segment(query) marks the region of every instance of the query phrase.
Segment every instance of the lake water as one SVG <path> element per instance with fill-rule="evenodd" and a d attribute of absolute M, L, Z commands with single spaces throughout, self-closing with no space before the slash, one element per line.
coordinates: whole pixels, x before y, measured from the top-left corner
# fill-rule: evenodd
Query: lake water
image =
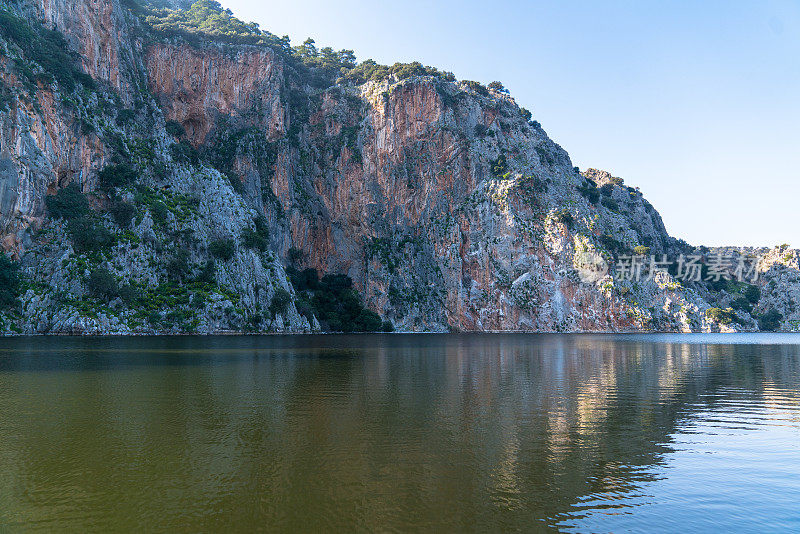
<path fill-rule="evenodd" d="M 0 339 L 0 531 L 4 531 L 353 532 L 496 532 L 500 531 L 643 532 L 800 532 L 800 337 L 789 335 L 452 335 L 421 335 Z"/>

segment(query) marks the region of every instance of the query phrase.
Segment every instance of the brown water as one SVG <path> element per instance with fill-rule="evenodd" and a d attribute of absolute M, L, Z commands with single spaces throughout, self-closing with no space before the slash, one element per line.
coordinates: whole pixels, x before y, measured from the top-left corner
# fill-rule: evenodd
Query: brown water
<path fill-rule="evenodd" d="M 659 336 L 518 335 L 372 335 L 362 336 L 111 338 L 24 338 L 0 340 L 0 531 L 339 532 L 433 531 L 437 532 L 550 530 L 612 532 L 800 531 L 800 338 L 789 335 Z"/>

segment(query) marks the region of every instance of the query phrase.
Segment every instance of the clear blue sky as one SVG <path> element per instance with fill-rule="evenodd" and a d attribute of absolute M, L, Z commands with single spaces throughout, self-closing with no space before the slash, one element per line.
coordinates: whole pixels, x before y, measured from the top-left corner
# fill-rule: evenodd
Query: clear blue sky
<path fill-rule="evenodd" d="M 359 0 L 294 0 L 290 1 L 222 0 L 236 15 L 278 35 L 289 35 L 295 45 L 312 36 L 319 46 L 353 49 L 360 60 L 371 58 L 382 63 L 417 60 L 455 73 L 457 78 L 503 82 L 520 105 L 530 109 L 551 137 L 568 151 L 575 165 L 605 169 L 639 188 L 660 212 L 670 233 L 697 245 L 772 245 L 786 242 L 800 247 L 800 0 L 788 1 L 503 1 L 379 2 Z"/>

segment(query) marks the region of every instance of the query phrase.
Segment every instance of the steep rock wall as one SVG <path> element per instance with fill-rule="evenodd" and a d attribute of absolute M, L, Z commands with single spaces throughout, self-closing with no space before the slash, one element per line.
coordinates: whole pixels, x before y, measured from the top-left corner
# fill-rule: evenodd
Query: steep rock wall
<path fill-rule="evenodd" d="M 239 244 L 240 234 L 252 226 L 256 214 L 233 189 L 228 179 L 204 163 L 189 161 L 173 150 L 174 142 L 165 129 L 165 116 L 148 90 L 143 43 L 130 37 L 130 24 L 138 21 L 117 2 L 43 2 L 17 4 L 10 13 L 23 18 L 36 33 L 39 26 L 60 30 L 79 56 L 82 70 L 93 78 L 94 84 L 78 83 L 74 89 L 39 81 L 41 68 L 14 41 L 0 39 L 0 47 L 8 53 L 0 59 L 0 76 L 5 103 L 0 108 L 0 247 L 21 262 L 25 277 L 19 310 L 0 310 L 0 331 L 24 333 L 112 334 L 168 332 L 273 331 L 310 331 L 319 327 L 313 316 L 302 316 L 291 301 L 276 311 L 267 311 L 274 295 L 280 291 L 293 292 L 282 265 L 271 253 Z M 71 184 L 76 184 L 87 200 L 90 211 L 77 219 L 87 230 L 76 232 L 73 222 L 49 218 L 45 200 Z M 136 182 L 111 195 L 97 183 L 100 169 L 120 164 L 136 175 Z M 90 278 L 100 272 L 121 288 L 119 294 L 100 300 Z M 210 245 L 221 240 L 232 243 L 230 252 L 216 262 Z M 110 209 L 122 203 L 132 211 L 130 222 L 118 223 Z M 263 60 L 264 69 L 255 69 L 254 78 L 270 74 L 269 54 L 258 50 L 252 57 Z M 217 100 L 210 96 L 203 105 L 219 105 L 219 112 L 230 113 L 236 106 L 224 108 L 228 85 Z M 36 85 L 21 78 L 21 64 L 37 77 Z M 102 247 L 85 250 L 76 241 L 93 243 L 102 238 Z"/>
<path fill-rule="evenodd" d="M 190 141 L 195 145 L 202 145 L 221 116 L 226 119 L 225 128 L 231 128 L 239 124 L 258 127 L 267 138 L 279 137 L 284 131 L 284 112 L 280 97 L 282 81 L 282 64 L 269 49 L 250 47 L 234 50 L 229 47 L 207 47 L 200 49 L 184 44 L 154 44 L 147 49 L 145 61 L 150 89 L 156 97 L 167 119 L 176 121 L 183 126 Z"/>
<path fill-rule="evenodd" d="M 245 330 L 309 331 L 319 327 L 314 316 L 291 303 L 278 315 L 268 309 L 278 290 L 288 291 L 296 302 L 309 296 L 296 294 L 284 270 L 291 249 L 302 251 L 296 267 L 349 275 L 369 307 L 406 331 L 610 331 L 633 330 L 706 331 L 757 329 L 759 315 L 779 309 L 785 330 L 798 323 L 796 255 L 773 250 L 760 267 L 762 298 L 743 307 L 737 293 L 745 287 L 710 288 L 704 284 L 682 284 L 667 271 L 637 283 L 623 278 L 613 267 L 619 257 L 639 251 L 674 256 L 699 250 L 669 236 L 659 215 L 641 193 L 605 172 L 592 169 L 580 174 L 565 151 L 505 93 L 431 75 L 322 87 L 305 79 L 295 59 L 264 46 L 239 45 L 151 34 L 139 19 L 117 0 L 34 0 L 16 5 L 15 12 L 62 32 L 98 88 L 67 91 L 58 85 L 41 83 L 33 90 L 20 80 L 13 43 L 3 43 L 0 76 L 13 97 L 0 113 L 0 244 L 21 261 L 33 281 L 22 299 L 25 316 L 13 319 L 24 332 L 104 333 Z M 111 232 L 115 243 L 106 257 L 83 254 L 70 245 L 69 225 L 46 216 L 45 199 L 73 182 L 88 196 L 97 223 Z M 87 277 L 100 267 L 143 292 L 147 310 L 136 310 L 121 301 L 99 311 L 91 308 Z M 98 186 L 98 171 L 121 160 L 135 169 L 138 182 L 113 197 Z M 118 227 L 107 210 L 120 200 L 135 205 L 135 216 L 129 227 Z M 258 227 L 258 220 L 268 224 L 269 247 L 248 247 L 241 235 Z M 587 281 L 577 267 L 587 254 L 603 261 L 607 271 Z M 218 264 L 212 281 L 196 282 L 204 263 Z M 234 247 L 229 258 L 214 257 L 214 246 L 224 240 Z M 707 310 L 733 306 L 725 320 Z M 169 120 L 181 124 L 185 138 L 165 126 Z"/>

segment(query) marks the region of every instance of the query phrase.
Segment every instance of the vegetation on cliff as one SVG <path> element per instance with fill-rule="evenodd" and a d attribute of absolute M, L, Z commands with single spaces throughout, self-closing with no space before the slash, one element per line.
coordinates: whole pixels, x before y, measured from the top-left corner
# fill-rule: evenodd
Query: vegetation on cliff
<path fill-rule="evenodd" d="M 293 285 L 301 300 L 301 307 L 306 313 L 313 312 L 321 323 L 324 329 L 337 332 L 360 332 L 393 331 L 391 322 L 384 322 L 377 313 L 364 307 L 359 292 L 355 290 L 351 277 L 341 274 L 327 274 L 320 279 L 317 269 L 309 268 L 300 270 L 291 265 L 287 270 Z"/>
<path fill-rule="evenodd" d="M 60 32 L 48 29 L 38 24 L 30 24 L 24 19 L 0 6 L 0 34 L 20 49 L 21 55 L 13 58 L 14 66 L 17 72 L 25 81 L 29 92 L 35 92 L 37 83 L 49 84 L 56 80 L 66 91 L 71 92 L 78 82 L 88 88 L 94 88 L 94 80 L 82 71 L 79 65 L 78 56 L 72 52 Z"/>
<path fill-rule="evenodd" d="M 260 29 L 257 23 L 247 23 L 235 17 L 229 9 L 224 9 L 216 0 L 198 0 L 185 9 L 158 8 L 151 2 L 139 2 L 139 7 L 147 23 L 155 30 L 166 35 L 180 36 L 198 42 L 204 37 L 220 41 L 238 44 L 264 45 L 287 51 L 289 47 L 289 37 L 281 38 Z M 129 2 L 135 6 L 137 2 Z"/>
<path fill-rule="evenodd" d="M 19 265 L 17 262 L 13 261 L 4 253 L 0 252 L 0 309 L 7 309 L 16 305 L 21 281 Z"/>
<path fill-rule="evenodd" d="M 138 5 L 146 23 L 156 32 L 165 36 L 179 36 L 194 44 L 201 44 L 205 38 L 232 44 L 244 44 L 269 47 L 289 61 L 295 68 L 299 68 L 303 80 L 316 87 L 327 87 L 336 83 L 349 83 L 358 85 L 370 80 L 381 81 L 388 79 L 401 80 L 414 76 L 433 76 L 450 81 L 455 81 L 455 75 L 417 62 L 405 63 L 396 63 L 390 66 L 378 64 L 370 58 L 358 64 L 353 50 L 343 49 L 337 51 L 329 47 L 317 48 L 314 39 L 308 38 L 302 44 L 292 47 L 288 36 L 279 37 L 262 29 L 254 22 L 247 23 L 235 17 L 229 9 L 225 9 L 216 0 L 198 0 L 187 9 L 171 9 L 154 7 L 152 3 L 142 2 Z"/>

